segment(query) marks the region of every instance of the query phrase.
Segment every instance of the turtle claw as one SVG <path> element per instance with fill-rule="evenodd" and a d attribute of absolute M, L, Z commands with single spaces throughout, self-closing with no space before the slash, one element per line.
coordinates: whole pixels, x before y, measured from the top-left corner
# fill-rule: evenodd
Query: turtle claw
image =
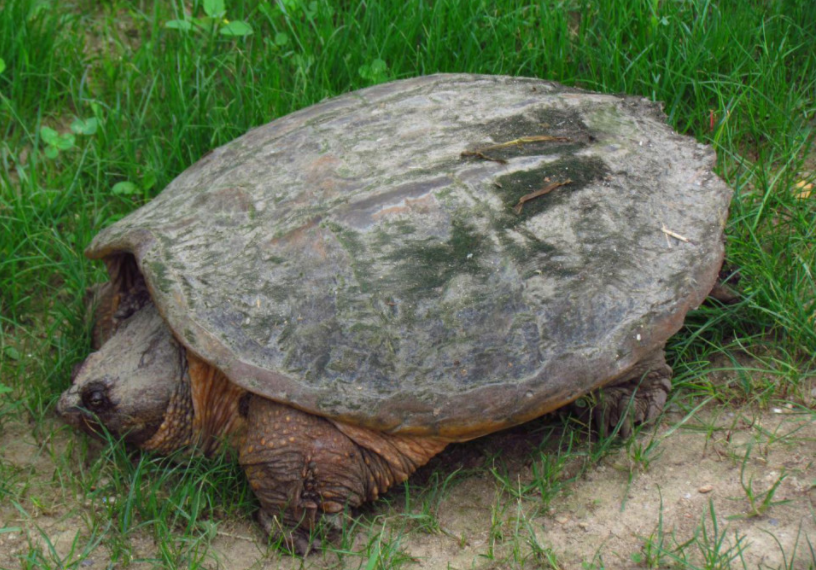
<path fill-rule="evenodd" d="M 287 528 L 283 526 L 277 516 L 271 515 L 262 509 L 257 512 L 257 521 L 265 533 L 267 534 L 269 543 L 279 545 L 285 550 L 298 556 L 304 557 L 308 555 L 312 552 L 317 552 L 321 551 L 323 544 L 321 538 L 316 538 L 310 530 L 306 528 Z"/>
<path fill-rule="evenodd" d="M 321 552 L 323 543 L 320 539 L 311 537 L 308 531 L 301 529 L 294 529 L 290 534 L 292 544 L 291 549 L 293 552 L 299 556 L 304 557 L 313 552 Z"/>
<path fill-rule="evenodd" d="M 582 399 L 583 403 L 573 407 L 579 408 L 579 416 L 590 423 L 602 437 L 618 434 L 625 439 L 633 433 L 634 426 L 647 424 L 656 420 L 662 412 L 671 389 L 670 371 L 667 375 L 663 369 L 647 373 L 645 377 L 633 379 L 604 388 Z"/>
<path fill-rule="evenodd" d="M 631 435 L 635 426 L 651 423 L 658 418 L 664 409 L 671 386 L 670 378 L 650 375 L 639 384 L 634 382 L 601 390 L 601 408 L 595 418 L 596 429 L 604 436 L 615 433 L 616 428 L 622 437 L 627 438 Z"/>

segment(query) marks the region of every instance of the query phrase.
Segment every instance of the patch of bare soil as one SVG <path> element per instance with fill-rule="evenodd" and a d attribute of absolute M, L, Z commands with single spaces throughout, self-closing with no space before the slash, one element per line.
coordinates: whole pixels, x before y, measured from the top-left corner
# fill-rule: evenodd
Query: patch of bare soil
<path fill-rule="evenodd" d="M 508 481 L 517 481 L 520 489 L 533 480 L 532 457 L 538 458 L 536 433 L 514 431 L 451 447 L 414 478 L 407 494 L 413 494 L 411 514 L 422 513 L 424 503 L 432 521 L 425 530 L 405 512 L 406 490 L 398 490 L 363 513 L 362 519 L 381 535 L 379 547 L 366 546 L 372 535 L 358 532 L 352 545 L 363 554 L 341 558 L 335 553 L 309 556 L 305 567 L 367 567 L 367 555 L 392 549 L 406 568 L 595 568 L 682 567 L 680 560 L 699 564 L 716 549 L 724 560 L 740 555 L 747 568 L 813 568 L 807 538 L 816 548 L 816 416 L 812 411 L 783 406 L 760 412 L 719 408 L 701 412 L 678 428 L 684 417 L 670 413 L 657 429 L 642 433 L 633 444 L 614 451 L 575 482 L 565 484 L 547 509 L 542 508 L 541 496 L 531 493 L 519 498 L 490 472 L 498 464 Z M 41 442 L 23 424 L 13 423 L 2 432 L 0 452 L 4 485 L 25 487 L 18 504 L 0 504 L 0 528 L 20 529 L 0 534 L 0 568 L 22 568 L 21 556 L 39 545 L 44 552 L 66 557 L 79 534 L 87 544 L 87 505 L 56 480 L 55 456 L 71 452 L 70 434 L 63 429 Z M 303 568 L 303 562 L 267 549 L 258 528 L 248 519 L 220 523 L 203 568 Z M 137 533 L 128 546 L 133 559 L 158 559 L 154 541 Z M 80 564 L 82 568 L 108 568 L 109 546 L 102 545 Z M 429 500 L 429 488 L 436 490 L 438 498 Z M 744 567 L 736 557 L 731 568 Z M 646 453 L 650 440 L 659 444 Z M 492 457 L 502 449 L 499 464 Z"/>
<path fill-rule="evenodd" d="M 543 521 L 541 539 L 552 546 L 567 566 L 592 559 L 596 552 L 602 552 L 606 566 L 616 568 L 632 566 L 635 560 L 644 560 L 650 544 L 672 553 L 680 544 L 695 539 L 683 556 L 663 555 L 666 563 L 686 559 L 699 564 L 706 551 L 711 552 L 715 541 L 725 536 L 720 552 L 724 553 L 739 543 L 743 548 L 743 557 L 749 568 L 783 566 L 783 554 L 790 560 L 796 539 L 800 537 L 799 553 L 811 560 L 803 537 L 816 537 L 813 508 L 816 504 L 814 459 L 816 455 L 816 425 L 812 414 L 799 414 L 786 409 L 780 414 L 765 414 L 750 418 L 732 413 L 706 418 L 706 426 L 721 429 L 709 440 L 705 431 L 677 431 L 660 444 L 657 457 L 645 472 L 636 474 L 629 483 L 630 457 L 623 451 L 605 461 L 574 486 L 571 495 L 558 500 L 552 514 Z M 769 444 L 769 437 L 755 437 L 763 432 L 783 439 Z M 767 497 L 770 502 L 787 501 L 764 509 L 763 500 Z M 778 482 L 778 486 L 770 497 L 767 492 Z M 748 494 L 755 496 L 753 508 Z M 734 568 L 742 566 L 737 559 Z"/>

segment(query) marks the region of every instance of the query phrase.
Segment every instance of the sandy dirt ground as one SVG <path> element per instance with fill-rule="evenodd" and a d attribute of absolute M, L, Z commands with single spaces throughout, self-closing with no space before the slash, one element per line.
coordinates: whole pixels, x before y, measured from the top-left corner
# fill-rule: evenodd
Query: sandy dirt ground
<path fill-rule="evenodd" d="M 406 568 L 601 568 L 684 567 L 682 560 L 704 567 L 706 553 L 715 550 L 733 557 L 731 568 L 809 568 L 813 561 L 806 540 L 816 546 L 816 415 L 795 405 L 782 405 L 765 410 L 703 409 L 692 419 L 671 411 L 656 429 L 643 432 L 627 447 L 620 447 L 572 481 L 568 481 L 586 442 L 576 445 L 560 474 L 561 486 L 547 509 L 535 491 L 518 498 L 515 489 L 523 489 L 540 469 L 540 441 L 548 420 L 541 420 L 532 429 L 514 430 L 469 443 L 452 446 L 413 477 L 407 493 L 420 493 L 432 480 L 449 482 L 436 485 L 438 500 L 432 501 L 433 523 L 426 532 L 413 526 L 405 513 L 406 489 L 399 489 L 361 514 L 373 529 L 382 529 L 380 551 L 391 547 Z M 64 556 L 78 537 L 88 537 L 83 517 L 92 506 L 81 497 L 66 496 L 49 453 L 67 445 L 71 432 L 59 429 L 43 442 L 19 422 L 12 422 L 3 428 L 0 450 L 7 485 L 24 485 L 25 503 L 0 505 L 0 527 L 21 529 L 0 534 L 0 568 L 25 567 L 20 557 L 36 545 Z M 268 549 L 255 523 L 236 519 L 220 522 L 204 567 L 229 568 L 369 567 L 365 556 L 312 555 L 304 562 Z M 136 568 L 155 565 L 137 560 L 154 558 L 156 546 L 148 533 L 130 540 Z M 758 506 L 775 483 L 772 506 L 753 516 L 744 485 L 750 485 Z M 101 545 L 78 568 L 109 568 L 109 555 Z M 370 536 L 364 531 L 356 534 L 353 546 L 371 554 Z M 504 477 L 503 484 L 490 469 Z M 677 547 L 692 540 L 684 550 Z"/>

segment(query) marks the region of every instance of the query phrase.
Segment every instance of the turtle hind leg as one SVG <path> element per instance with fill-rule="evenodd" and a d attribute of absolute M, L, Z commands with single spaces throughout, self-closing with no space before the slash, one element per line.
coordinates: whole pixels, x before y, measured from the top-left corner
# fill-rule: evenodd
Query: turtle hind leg
<path fill-rule="evenodd" d="M 391 435 L 326 419 L 253 395 L 248 403 L 246 437 L 239 453 L 239 460 L 262 507 L 257 519 L 272 540 L 280 540 L 287 549 L 301 555 L 320 547 L 318 522 L 326 515 L 341 513 L 346 509 L 376 498 L 394 484 L 404 481 L 412 472 L 445 447 L 446 442 L 432 438 Z"/>
<path fill-rule="evenodd" d="M 605 437 L 616 432 L 623 437 L 629 437 L 636 425 L 647 424 L 657 419 L 663 410 L 672 387 L 671 379 L 672 369 L 666 364 L 664 352 L 660 349 L 642 361 L 627 375 L 588 395 L 572 405 L 581 419 L 591 424 L 601 436 Z"/>

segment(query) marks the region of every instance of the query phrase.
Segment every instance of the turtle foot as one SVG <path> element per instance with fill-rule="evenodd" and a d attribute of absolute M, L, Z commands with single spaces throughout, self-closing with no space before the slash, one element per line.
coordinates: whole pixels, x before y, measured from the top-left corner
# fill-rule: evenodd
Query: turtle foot
<path fill-rule="evenodd" d="M 262 509 L 256 513 L 256 518 L 258 523 L 267 535 L 270 543 L 275 544 L 279 544 L 286 550 L 303 558 L 312 552 L 319 552 L 322 548 L 323 542 L 319 537 L 315 537 L 310 529 L 298 527 L 294 528 L 287 527 L 282 524 L 277 516 L 270 514 Z"/>
<path fill-rule="evenodd" d="M 321 540 L 313 540 L 315 536 L 332 538 L 331 523 L 338 527 L 338 515 L 367 501 L 375 499 L 393 485 L 403 481 L 414 471 L 444 447 L 447 442 L 431 437 L 414 437 L 383 433 L 326 419 L 252 395 L 248 401 L 246 415 L 246 435 L 239 452 L 239 461 L 261 506 L 257 519 L 269 536 L 291 551 L 302 555 L 320 547 Z"/>
<path fill-rule="evenodd" d="M 663 410 L 672 387 L 671 381 L 672 369 L 666 364 L 662 350 L 660 354 L 638 366 L 636 374 L 628 376 L 582 398 L 573 405 L 581 419 L 593 426 L 602 437 L 617 434 L 625 438 L 631 435 L 635 426 L 650 423 L 657 419 Z"/>

